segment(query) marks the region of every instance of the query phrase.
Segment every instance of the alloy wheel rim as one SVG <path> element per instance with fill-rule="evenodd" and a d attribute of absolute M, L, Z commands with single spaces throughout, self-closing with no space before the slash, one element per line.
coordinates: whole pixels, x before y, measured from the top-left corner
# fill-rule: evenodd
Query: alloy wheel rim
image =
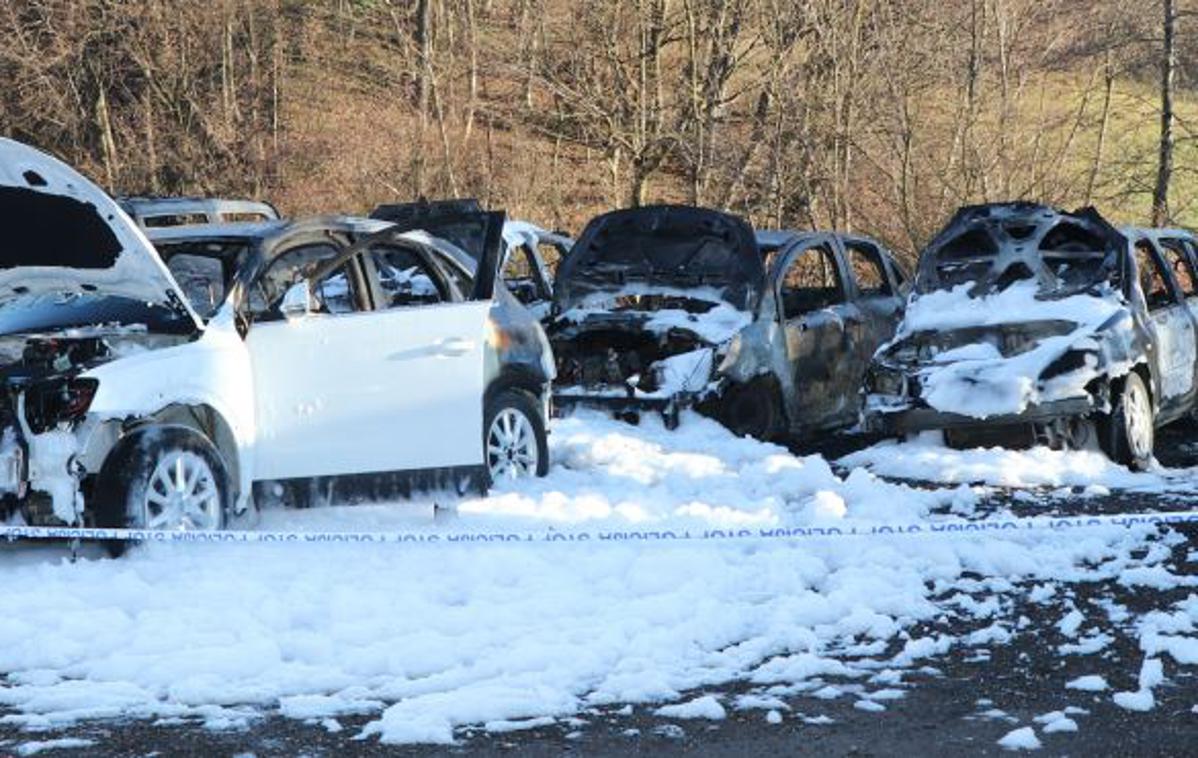
<path fill-rule="evenodd" d="M 1151 453 L 1151 414 L 1148 399 L 1141 385 L 1134 383 L 1129 386 L 1124 398 L 1124 411 L 1126 420 L 1128 444 L 1134 457 L 1139 458 L 1145 457 Z"/>
<path fill-rule="evenodd" d="M 142 526 L 147 529 L 162 530 L 216 530 L 220 524 L 221 497 L 214 473 L 206 460 L 198 454 L 188 451 L 171 451 L 159 458 L 147 484 L 143 500 Z"/>
<path fill-rule="evenodd" d="M 486 452 L 489 471 L 493 480 L 507 479 L 512 480 L 527 476 L 535 476 L 539 461 L 539 452 L 535 431 L 531 422 L 524 413 L 514 408 L 505 408 L 497 414 L 488 431 Z"/>

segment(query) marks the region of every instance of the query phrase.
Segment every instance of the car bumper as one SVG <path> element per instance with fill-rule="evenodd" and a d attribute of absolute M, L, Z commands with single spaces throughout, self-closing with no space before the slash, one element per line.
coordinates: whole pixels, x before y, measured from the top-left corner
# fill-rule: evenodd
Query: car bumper
<path fill-rule="evenodd" d="M 867 400 L 867 410 L 864 421 L 864 427 L 867 432 L 892 436 L 934 430 L 960 430 L 1042 424 L 1062 419 L 1082 417 L 1091 414 L 1095 409 L 1093 401 L 1087 397 L 1069 398 L 1030 406 L 1020 413 L 978 418 L 959 414 L 940 411 L 922 404 L 918 405 L 901 399 L 871 396 Z"/>
<path fill-rule="evenodd" d="M 694 406 L 698 400 L 697 394 L 689 393 L 681 393 L 666 397 L 633 397 L 613 395 L 592 395 L 577 393 L 554 393 L 552 401 L 554 409 L 562 411 L 579 407 L 595 408 L 618 414 L 628 413 L 657 412 L 667 416 L 676 414 L 682 410 Z"/>

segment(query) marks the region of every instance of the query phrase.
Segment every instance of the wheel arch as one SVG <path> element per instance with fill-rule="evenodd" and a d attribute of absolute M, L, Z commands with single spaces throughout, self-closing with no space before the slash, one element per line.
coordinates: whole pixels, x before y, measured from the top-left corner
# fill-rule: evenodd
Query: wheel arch
<path fill-rule="evenodd" d="M 519 365 L 509 365 L 501 368 L 500 372 L 488 384 L 484 393 L 484 407 L 488 405 L 501 393 L 508 390 L 515 390 L 529 395 L 536 401 L 540 401 L 546 391 L 547 381 L 540 371 L 535 371 L 530 367 Z"/>
<path fill-rule="evenodd" d="M 248 493 L 243 476 L 247 472 L 241 446 L 232 426 L 221 412 L 208 403 L 172 403 L 154 412 L 125 419 L 111 419 L 102 423 L 100 429 L 90 435 L 85 455 L 90 464 L 88 469 L 101 476 L 107 463 L 130 444 L 133 437 L 153 427 L 172 426 L 187 428 L 202 435 L 211 442 L 223 459 L 233 488 L 232 500 L 237 508 Z"/>

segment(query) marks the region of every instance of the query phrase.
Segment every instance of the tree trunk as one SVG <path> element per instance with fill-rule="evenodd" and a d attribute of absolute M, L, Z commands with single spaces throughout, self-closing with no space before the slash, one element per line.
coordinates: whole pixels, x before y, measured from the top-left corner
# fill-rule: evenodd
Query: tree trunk
<path fill-rule="evenodd" d="M 1169 220 L 1168 193 L 1173 166 L 1173 149 L 1174 145 L 1173 124 L 1174 115 L 1173 106 L 1176 59 L 1175 41 L 1177 22 L 1175 0 L 1163 0 L 1164 22 L 1164 34 L 1161 64 L 1161 113 L 1158 170 L 1152 205 L 1152 223 L 1156 226 L 1164 226 Z"/>
<path fill-rule="evenodd" d="M 423 197 L 425 186 L 425 170 L 424 151 L 429 118 L 429 98 L 431 71 L 430 53 L 431 9 L 430 0 L 417 0 L 415 39 L 418 56 L 416 81 L 417 87 L 417 104 L 419 116 L 418 138 L 413 153 L 413 190 L 416 197 Z"/>
<path fill-rule="evenodd" d="M 1094 157 L 1088 177 L 1085 196 L 1085 203 L 1089 206 L 1093 201 L 1093 196 L 1104 158 L 1105 145 L 1109 126 L 1112 97 L 1113 93 L 1114 71 L 1111 61 L 1110 49 L 1105 55 L 1104 74 L 1104 93 L 1098 134 Z"/>

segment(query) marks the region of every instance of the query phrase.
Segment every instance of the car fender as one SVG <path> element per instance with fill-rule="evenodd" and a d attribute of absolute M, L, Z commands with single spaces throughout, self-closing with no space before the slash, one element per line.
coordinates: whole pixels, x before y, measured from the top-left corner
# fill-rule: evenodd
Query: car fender
<path fill-rule="evenodd" d="M 253 449 L 255 437 L 253 379 L 248 350 L 234 327 L 231 307 L 226 306 L 211 322 L 199 338 L 185 344 L 128 355 L 91 369 L 82 375 L 98 380 L 98 388 L 88 412 L 89 420 L 96 422 L 115 420 L 127 422 L 151 417 L 171 406 L 208 406 L 221 416 L 231 431 L 238 455 L 239 489 L 242 499 L 249 495 L 254 470 Z M 105 435 L 94 436 L 98 444 L 103 444 Z"/>

